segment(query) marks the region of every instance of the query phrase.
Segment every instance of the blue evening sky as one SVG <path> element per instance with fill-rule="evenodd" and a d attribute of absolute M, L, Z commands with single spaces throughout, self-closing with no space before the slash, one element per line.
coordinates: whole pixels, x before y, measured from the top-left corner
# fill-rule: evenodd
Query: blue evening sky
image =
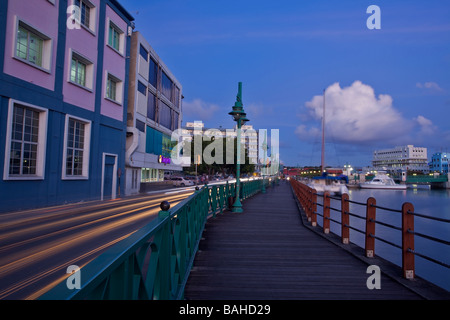
<path fill-rule="evenodd" d="M 257 129 L 280 129 L 280 159 L 286 165 L 320 165 L 322 96 L 326 88 L 326 165 L 370 165 L 373 150 L 409 144 L 428 148 L 428 156 L 435 152 L 450 150 L 450 2 L 441 0 L 419 1 L 343 0 L 339 1 L 259 0 L 151 0 L 118 0 L 135 18 L 136 30 L 141 32 L 183 86 L 183 126 L 187 121 L 202 120 L 208 128 L 232 127 L 234 123 L 228 113 L 234 103 L 239 81 L 243 82 L 243 104 L 251 124 Z M 381 8 L 381 29 L 367 29 L 366 22 L 371 15 L 365 11 L 372 4 Z"/>

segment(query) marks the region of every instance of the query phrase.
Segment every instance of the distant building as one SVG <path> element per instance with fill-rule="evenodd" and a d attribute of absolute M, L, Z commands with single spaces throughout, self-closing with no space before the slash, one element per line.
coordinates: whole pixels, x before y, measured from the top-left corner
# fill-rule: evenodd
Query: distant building
<path fill-rule="evenodd" d="M 115 198 L 123 187 L 120 183 L 120 172 L 124 169 L 125 131 L 127 103 L 126 97 L 130 32 L 133 18 L 116 0 L 71 0 L 67 1 L 51 0 L 5 0 L 0 2 L 0 115 L 0 195 L 1 211 L 46 206 L 86 200 Z M 80 14 L 67 14 L 68 6 Z"/>
<path fill-rule="evenodd" d="M 182 86 L 140 32 L 133 32 L 131 39 L 131 46 L 128 99 L 126 148 L 125 161 L 126 166 L 125 173 L 126 195 L 134 194 L 144 190 L 151 184 L 164 181 L 164 171 L 182 171 L 182 166 L 174 164 L 171 158 L 171 152 L 176 142 L 171 141 L 172 132 L 180 127 L 182 116 Z"/>
<path fill-rule="evenodd" d="M 431 173 L 432 172 L 437 172 L 443 174 L 448 174 L 449 172 L 449 163 L 450 153 L 442 152 L 432 154 L 431 161 L 429 164 Z"/>
<path fill-rule="evenodd" d="M 427 155 L 427 148 L 420 147 L 416 147 L 412 145 L 408 145 L 404 146 L 400 146 L 390 149 L 376 150 L 373 154 L 372 166 L 374 170 L 383 170 L 392 172 L 409 171 L 419 171 L 427 173 L 429 170 Z"/>

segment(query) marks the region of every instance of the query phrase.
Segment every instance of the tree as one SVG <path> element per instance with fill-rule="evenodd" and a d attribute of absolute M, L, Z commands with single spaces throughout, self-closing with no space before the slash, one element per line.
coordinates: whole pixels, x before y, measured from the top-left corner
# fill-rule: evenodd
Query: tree
<path fill-rule="evenodd" d="M 213 136 L 209 139 L 200 135 L 195 137 L 191 142 L 184 141 L 183 150 L 190 152 L 191 163 L 190 167 L 185 167 L 184 172 L 194 173 L 196 170 L 196 162 L 198 162 L 197 167 L 197 173 L 201 175 L 202 174 L 213 175 L 217 173 L 221 173 L 224 175 L 236 174 L 237 152 L 237 138 L 230 137 L 224 138 L 221 137 L 217 138 Z M 251 164 L 248 154 L 248 150 L 243 147 L 240 154 L 245 154 L 244 161 L 241 160 L 240 170 L 242 174 L 250 174 L 254 172 L 255 168 L 254 164 Z M 196 139 L 201 139 L 201 148 L 200 148 L 200 143 Z"/>

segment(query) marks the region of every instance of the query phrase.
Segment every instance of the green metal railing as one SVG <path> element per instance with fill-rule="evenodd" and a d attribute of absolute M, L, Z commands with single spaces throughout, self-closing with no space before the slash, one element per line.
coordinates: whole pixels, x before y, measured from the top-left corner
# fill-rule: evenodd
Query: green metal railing
<path fill-rule="evenodd" d="M 185 285 L 189 275 L 207 218 L 221 213 L 234 202 L 236 188 L 235 183 L 207 187 L 203 187 L 171 209 L 167 202 L 161 203 L 161 210 L 158 214 L 158 218 L 110 248 L 85 266 L 80 270 L 81 284 L 80 289 L 69 289 L 66 278 L 52 289 L 39 298 L 43 300 L 61 300 L 82 299 L 93 300 L 124 299 L 128 300 L 151 299 L 159 299 L 170 300 L 183 298 Z M 264 180 L 252 180 L 241 184 L 241 200 L 247 199 L 260 191 Z"/>

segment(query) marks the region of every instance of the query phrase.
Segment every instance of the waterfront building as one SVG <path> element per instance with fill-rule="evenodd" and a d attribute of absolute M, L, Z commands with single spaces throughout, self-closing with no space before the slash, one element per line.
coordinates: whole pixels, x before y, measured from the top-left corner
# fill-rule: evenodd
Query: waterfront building
<path fill-rule="evenodd" d="M 429 164 L 431 173 L 432 172 L 444 174 L 448 174 L 449 172 L 449 163 L 450 153 L 444 152 L 440 152 L 433 154 L 431 158 L 431 162 Z"/>
<path fill-rule="evenodd" d="M 87 200 L 115 198 L 124 187 L 120 183 L 120 174 L 124 167 L 125 137 L 127 102 L 129 41 L 134 18 L 115 0 L 6 0 L 0 3 L 0 29 L 4 31 L 0 35 L 0 138 L 0 195 L 1 211 L 39 207 Z"/>
<path fill-rule="evenodd" d="M 172 132 L 180 128 L 182 117 L 182 86 L 140 32 L 133 32 L 131 39 L 131 44 L 129 82 L 128 101 L 126 151 L 125 160 L 126 166 L 125 173 L 126 195 L 134 194 L 148 190 L 164 182 L 164 173 L 182 171 L 182 165 L 174 164 L 171 158 L 172 148 L 178 143 L 171 140 Z"/>
<path fill-rule="evenodd" d="M 416 171 L 425 173 L 429 172 L 429 169 L 427 155 L 427 148 L 421 147 L 416 147 L 412 145 L 408 145 L 404 146 L 400 146 L 393 148 L 374 151 L 372 163 L 373 170 L 382 170 L 391 172 L 412 171 Z"/>

